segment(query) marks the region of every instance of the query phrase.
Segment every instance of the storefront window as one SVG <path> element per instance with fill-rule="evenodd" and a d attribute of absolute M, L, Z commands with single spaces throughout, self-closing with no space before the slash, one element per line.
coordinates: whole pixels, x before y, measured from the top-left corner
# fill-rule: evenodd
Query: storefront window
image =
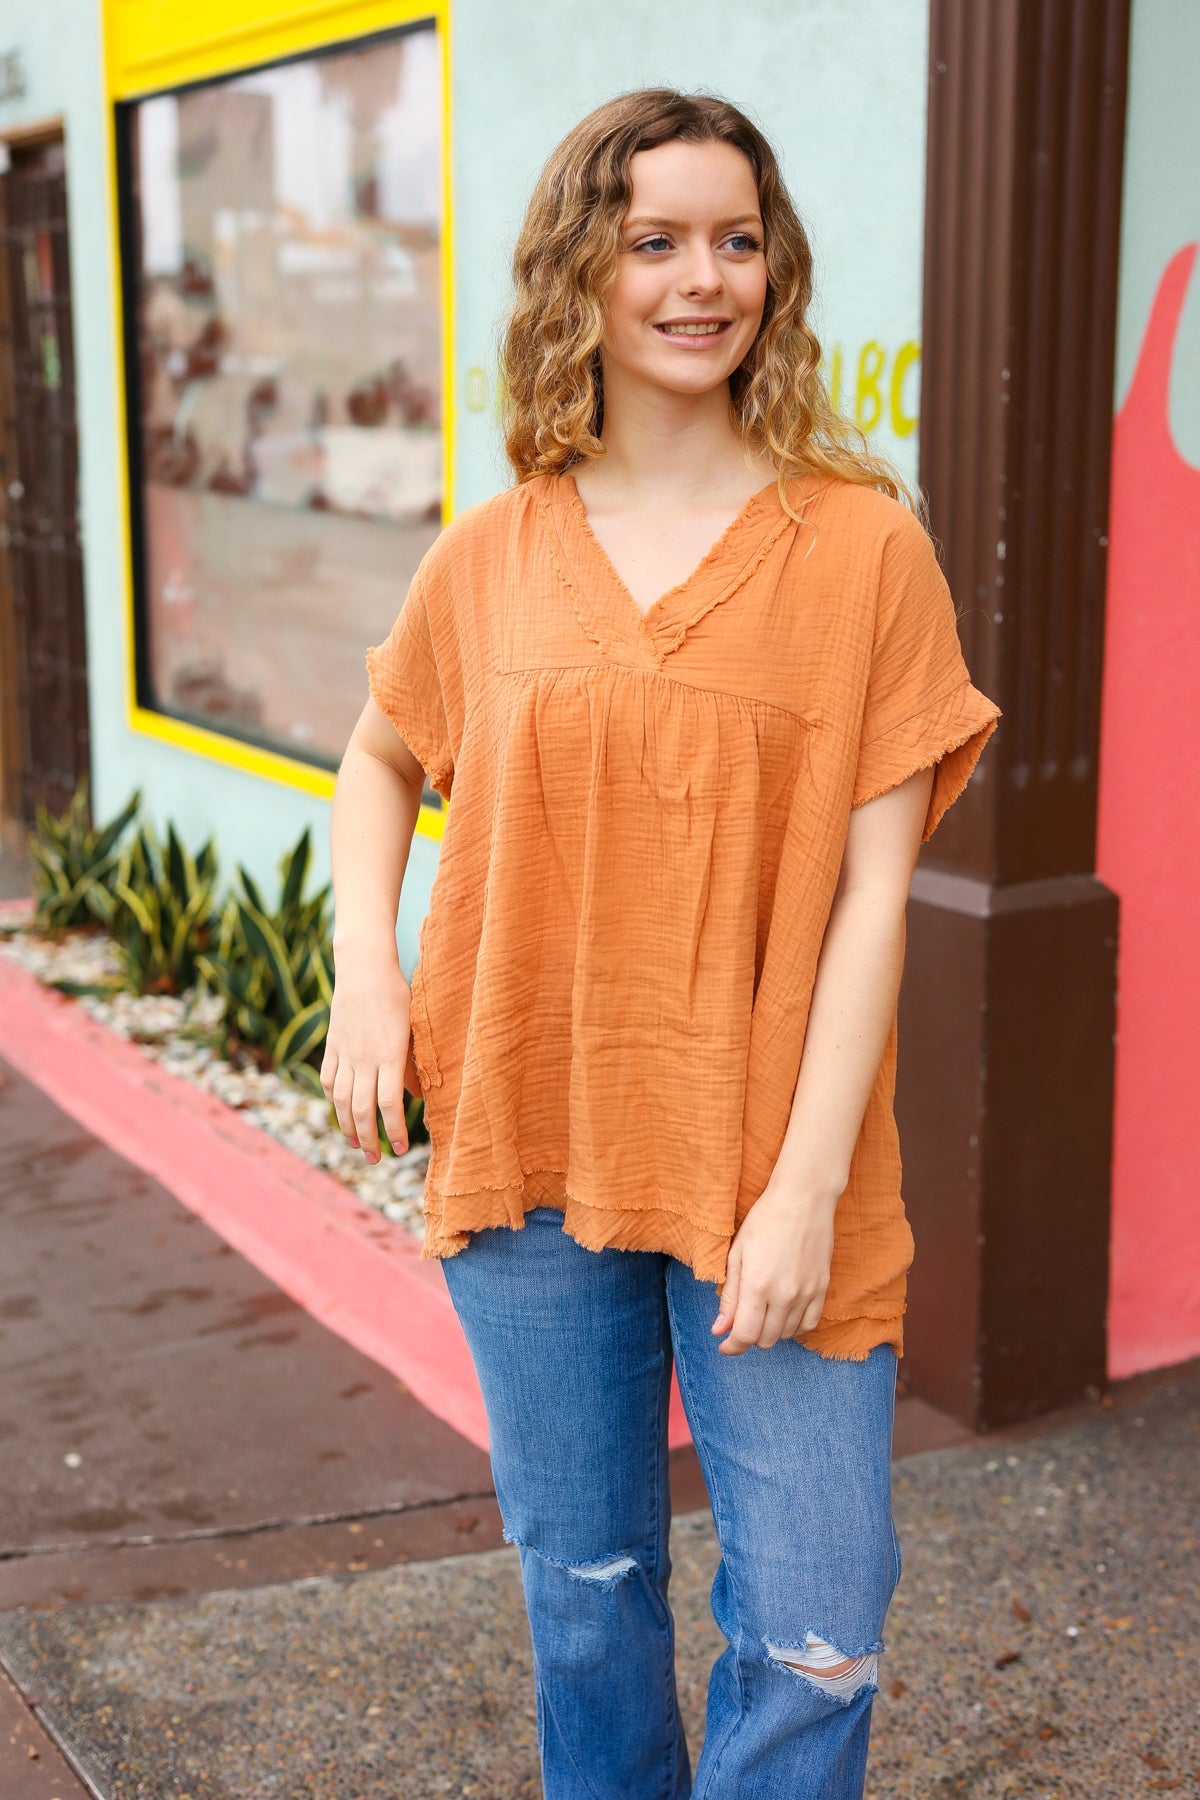
<path fill-rule="evenodd" d="M 363 651 L 389 629 L 419 559 L 438 533 L 442 515 L 441 268 L 441 70 L 433 24 L 140 101 L 123 109 L 130 439 L 142 705 L 328 766 L 335 766 L 366 695 Z"/>

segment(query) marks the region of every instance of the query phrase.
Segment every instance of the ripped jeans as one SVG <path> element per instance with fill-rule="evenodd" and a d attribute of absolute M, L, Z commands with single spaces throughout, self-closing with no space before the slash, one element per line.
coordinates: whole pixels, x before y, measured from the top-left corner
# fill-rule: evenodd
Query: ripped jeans
<path fill-rule="evenodd" d="M 725 1357 L 711 1333 L 718 1292 L 681 1262 L 659 1252 L 585 1249 L 563 1232 L 561 1210 L 540 1206 L 527 1213 L 523 1229 L 485 1228 L 441 1265 L 479 1376 L 488 1416 L 492 1467 L 506 1538 L 518 1546 L 534 1656 L 537 1732 L 546 1800 L 861 1800 L 884 1619 L 900 1572 L 900 1550 L 891 1515 L 891 1455 L 897 1357 L 886 1343 L 860 1361 L 827 1359 L 792 1339 Z M 728 1643 L 710 1671 L 704 1744 L 693 1777 L 676 1695 L 673 1620 L 669 1605 L 667 1414 L 672 1360 L 710 1497 L 722 1556 L 711 1589 L 712 1612 Z"/>

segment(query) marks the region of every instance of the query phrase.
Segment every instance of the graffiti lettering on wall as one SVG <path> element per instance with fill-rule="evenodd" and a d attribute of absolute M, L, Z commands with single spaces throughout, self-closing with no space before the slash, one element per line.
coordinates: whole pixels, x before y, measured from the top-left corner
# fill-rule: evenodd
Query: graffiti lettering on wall
<path fill-rule="evenodd" d="M 834 342 L 820 365 L 835 408 L 845 413 L 867 433 L 883 428 L 898 438 L 907 438 L 917 430 L 920 344 L 910 339 L 892 351 L 880 340 L 870 339 L 849 355 L 841 342 Z M 475 364 L 464 371 L 463 402 L 466 409 L 477 414 L 495 410 L 498 397 L 496 378 L 483 367 Z"/>
<path fill-rule="evenodd" d="M 849 416 L 867 433 L 883 427 L 899 438 L 911 437 L 918 423 L 917 391 L 919 386 L 920 345 L 911 339 L 892 352 L 879 340 L 869 340 L 848 356 L 841 342 L 834 342 L 821 365 L 835 408 Z"/>

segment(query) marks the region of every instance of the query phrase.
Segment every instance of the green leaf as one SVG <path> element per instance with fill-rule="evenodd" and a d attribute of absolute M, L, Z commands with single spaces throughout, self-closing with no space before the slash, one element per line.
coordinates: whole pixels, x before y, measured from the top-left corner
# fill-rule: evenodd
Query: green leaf
<path fill-rule="evenodd" d="M 109 998 L 123 989 L 123 984 L 119 978 L 115 977 L 89 982 L 65 977 L 60 978 L 42 977 L 44 984 L 72 997 L 87 995 Z"/>
<path fill-rule="evenodd" d="M 282 887 L 281 911 L 290 911 L 299 905 L 308 869 L 311 852 L 311 837 L 310 828 L 306 826 L 290 857 L 286 857 L 281 861 Z"/>
<path fill-rule="evenodd" d="M 257 958 L 245 965 L 244 970 L 239 971 L 239 980 L 244 994 L 248 1003 L 265 1012 L 267 1008 L 270 995 L 274 987 L 274 979 L 268 967 L 261 959 Z"/>
<path fill-rule="evenodd" d="M 102 880 L 94 880 L 87 887 L 83 895 L 84 903 L 95 918 L 107 926 L 111 927 L 116 909 L 114 898 L 110 890 Z"/>
<path fill-rule="evenodd" d="M 257 1008 L 242 1005 L 236 1009 L 236 1022 L 239 1031 L 244 1040 L 250 1043 L 271 1043 L 276 1032 L 269 1018 Z"/>
<path fill-rule="evenodd" d="M 126 908 L 146 938 L 151 939 L 155 936 L 155 922 L 147 906 L 142 899 L 127 882 L 122 880 L 116 883 L 113 891 L 116 899 Z"/>
<path fill-rule="evenodd" d="M 318 941 L 316 951 L 315 970 L 318 988 L 321 997 L 327 1005 L 331 1006 L 334 992 L 334 968 L 332 956 L 326 942 Z"/>
<path fill-rule="evenodd" d="M 181 967 L 186 957 L 189 944 L 193 936 L 197 920 L 207 911 L 210 897 L 206 887 L 198 887 L 177 921 L 172 936 L 170 951 L 173 967 Z"/>
<path fill-rule="evenodd" d="M 34 840 L 29 844 L 32 856 L 44 873 L 52 892 L 62 894 L 69 892 L 71 884 L 67 874 L 61 853 L 45 841 Z"/>
<path fill-rule="evenodd" d="M 330 1013 L 328 1007 L 320 1001 L 299 1011 L 281 1031 L 274 1047 L 274 1059 L 276 1067 L 286 1063 L 306 1062 L 316 1048 L 323 1043 L 328 1031 Z"/>
<path fill-rule="evenodd" d="M 285 947 L 272 923 L 258 908 L 241 903 L 240 910 L 242 928 L 252 953 L 266 964 L 282 997 L 288 1018 L 300 1010 L 301 1003 L 296 991 Z"/>
<path fill-rule="evenodd" d="M 97 835 L 93 853 L 98 860 L 108 856 L 139 808 L 141 801 L 141 788 L 135 791 L 121 812 Z"/>
<path fill-rule="evenodd" d="M 166 863 L 166 875 L 171 888 L 182 904 L 196 887 L 195 861 L 177 836 L 173 823 L 168 824 Z"/>
<path fill-rule="evenodd" d="M 319 1072 L 308 1063 L 302 1062 L 289 1064 L 280 1068 L 279 1073 L 281 1077 L 295 1087 L 303 1090 L 315 1097 L 323 1100 L 327 1099 L 319 1079 Z M 336 1115 L 331 1106 L 330 1110 L 336 1122 Z"/>
<path fill-rule="evenodd" d="M 308 1005 L 315 996 L 311 991 L 314 984 L 313 955 L 313 947 L 310 941 L 297 944 L 292 954 L 292 966 L 295 985 L 303 1005 Z"/>
<path fill-rule="evenodd" d="M 147 824 L 140 826 L 134 841 L 146 875 L 150 880 L 156 877 L 158 864 L 155 835 L 152 826 Z"/>
<path fill-rule="evenodd" d="M 198 978 L 204 989 L 218 995 L 223 995 L 227 992 L 225 967 L 220 961 L 202 952 L 195 957 L 195 966 Z"/>
<path fill-rule="evenodd" d="M 258 891 L 257 887 L 248 873 L 243 866 L 239 865 L 238 872 L 251 906 L 255 908 L 260 914 L 267 915 L 268 910 Z"/>

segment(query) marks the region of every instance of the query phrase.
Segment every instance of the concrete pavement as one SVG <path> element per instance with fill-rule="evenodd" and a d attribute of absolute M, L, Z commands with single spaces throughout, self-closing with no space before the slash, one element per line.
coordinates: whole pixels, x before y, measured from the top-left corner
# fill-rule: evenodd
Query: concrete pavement
<path fill-rule="evenodd" d="M 72 1121 L 41 1090 L 0 1062 L 0 1664 L 0 1800 L 267 1800 L 421 1800 L 434 1795 L 537 1795 L 528 1641 L 515 1552 L 502 1544 L 486 1455 L 420 1406 L 393 1376 L 309 1316 L 167 1192 Z M 872 1796 L 1200 1794 L 1200 1753 L 1194 1673 L 1200 1528 L 1200 1366 L 1121 1385 L 1108 1403 L 982 1441 L 906 1399 L 898 1404 L 896 1510 L 905 1563 L 882 1667 L 869 1785 Z M 682 1700 L 694 1757 L 700 1748 L 706 1671 L 722 1644 L 706 1605 L 716 1554 L 703 1486 L 690 1449 L 673 1452 L 674 1550 Z"/>

